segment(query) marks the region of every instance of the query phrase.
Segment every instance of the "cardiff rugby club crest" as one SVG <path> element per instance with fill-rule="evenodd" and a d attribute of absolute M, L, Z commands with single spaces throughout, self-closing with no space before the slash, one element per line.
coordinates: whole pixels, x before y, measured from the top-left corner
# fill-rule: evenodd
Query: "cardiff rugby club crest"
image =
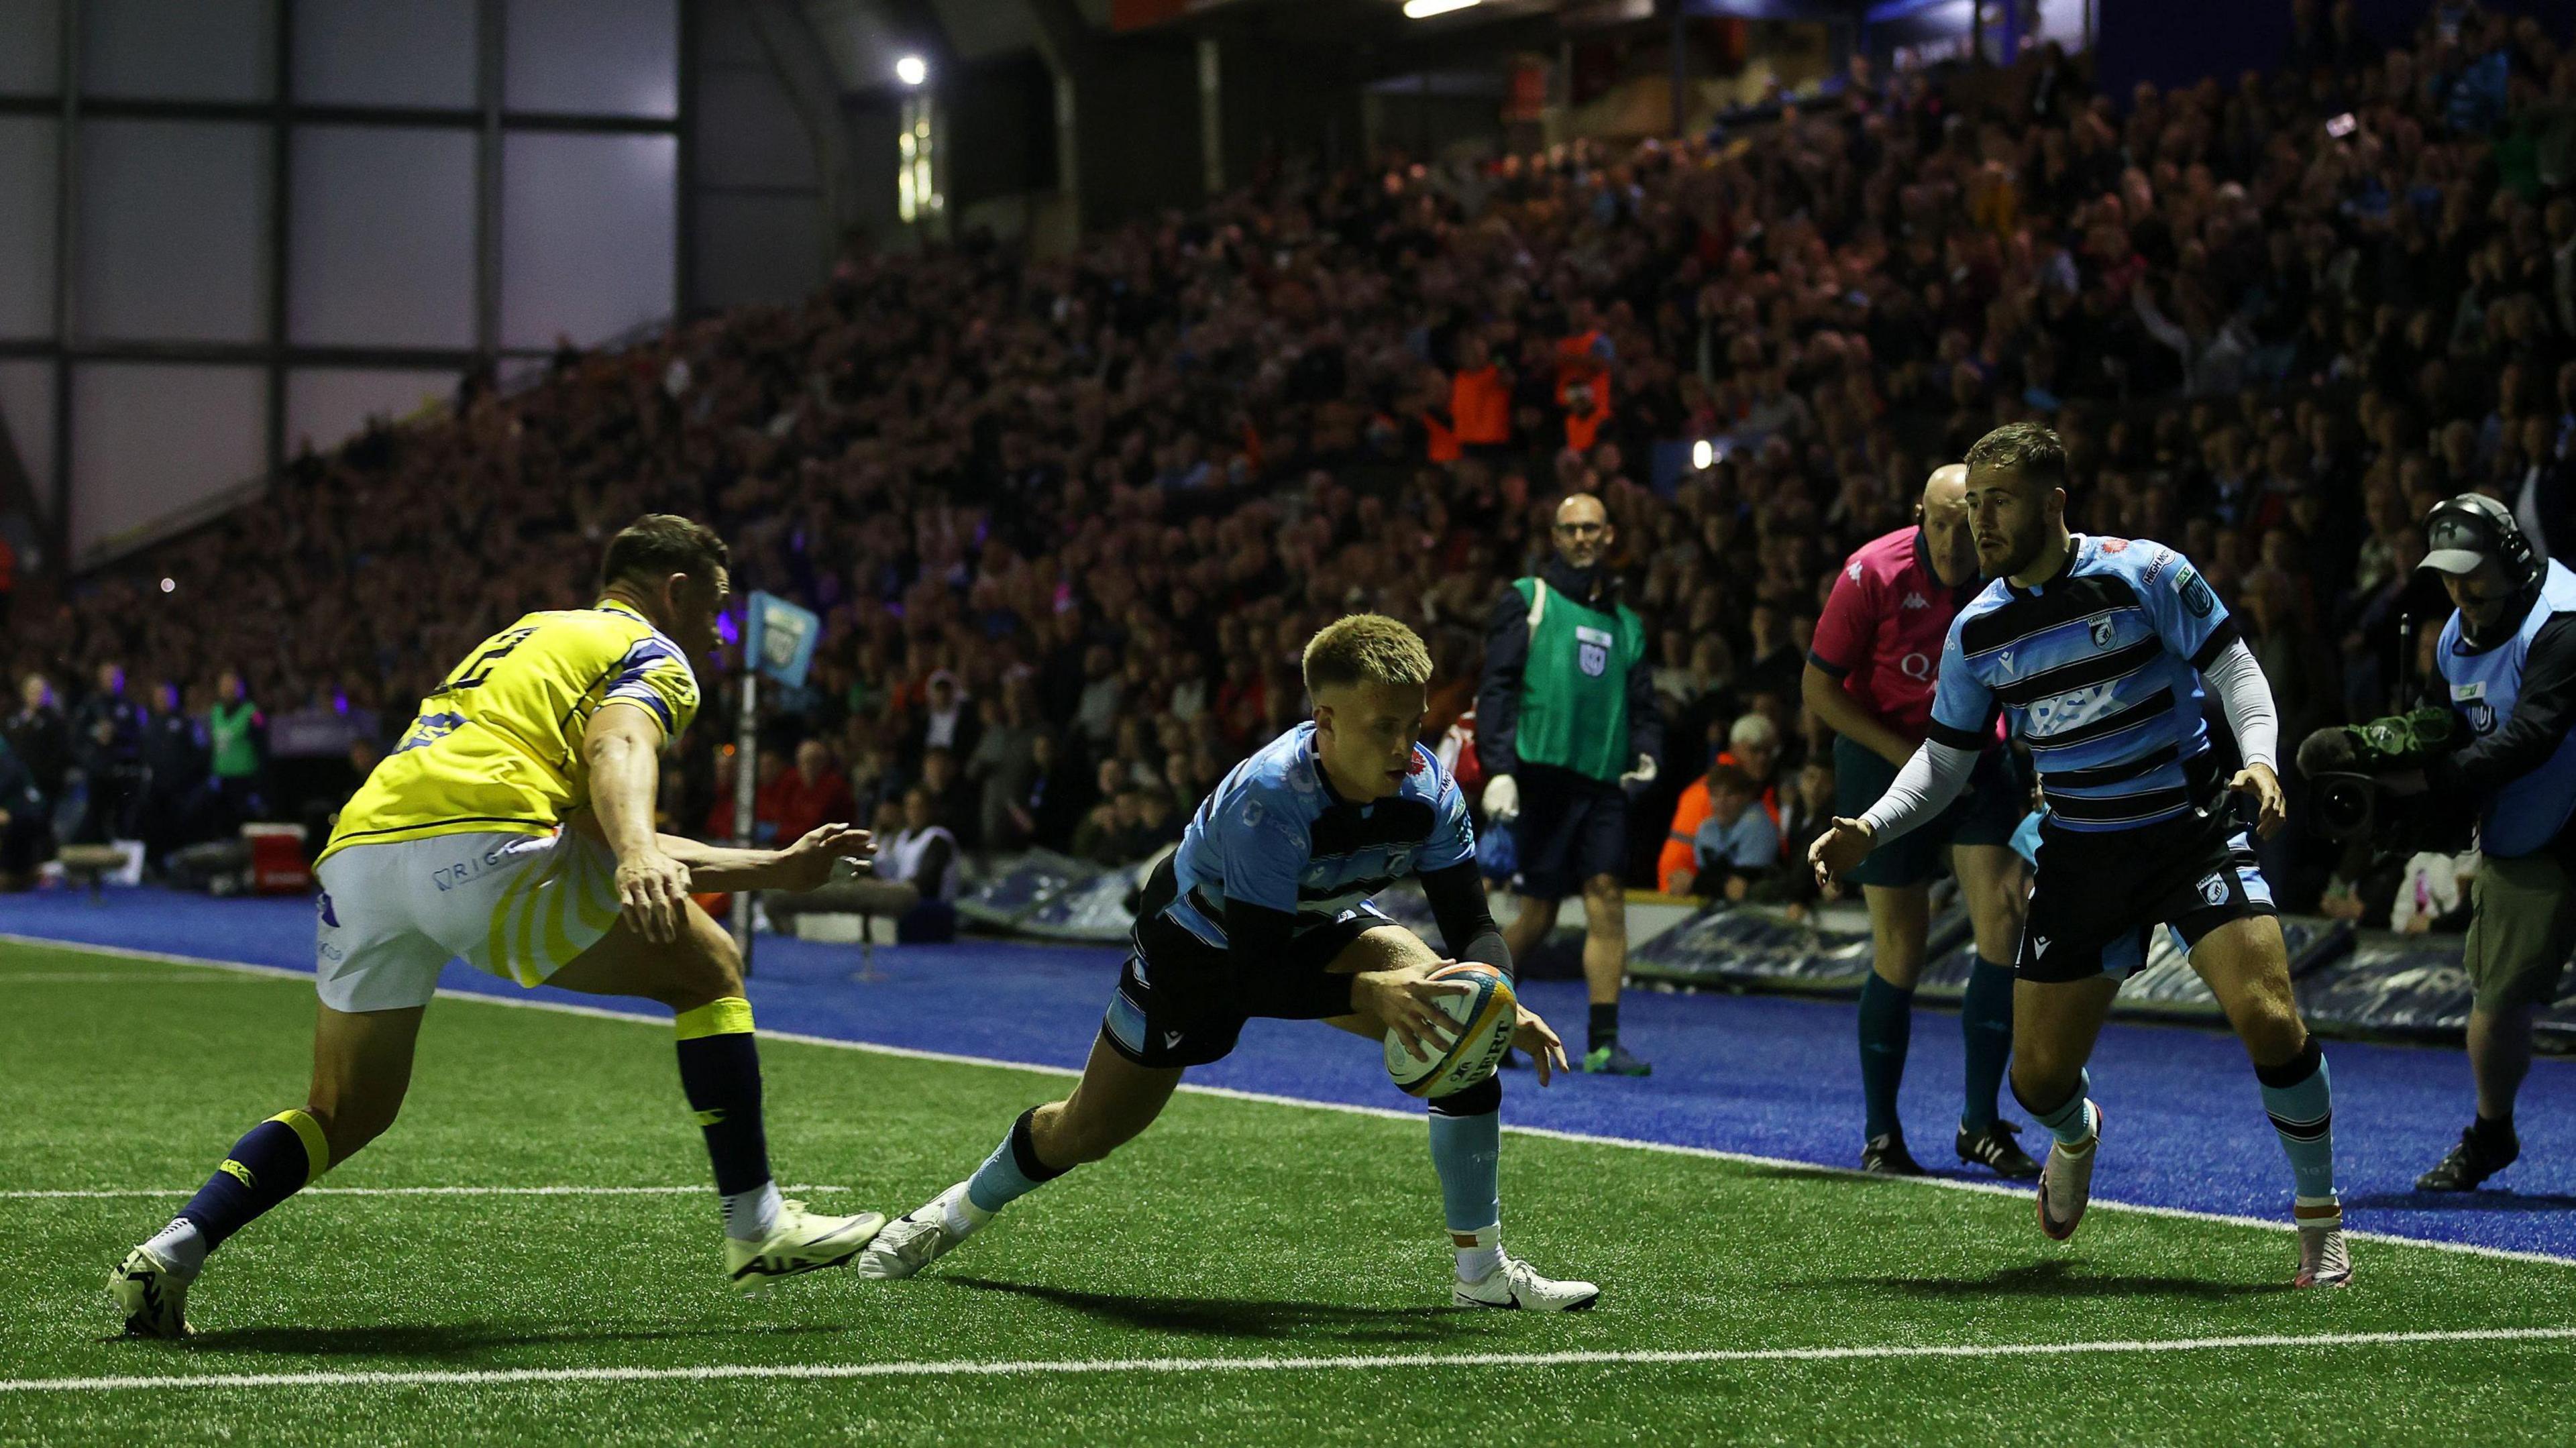
<path fill-rule="evenodd" d="M 2482 737 L 2493 732 L 2496 720 L 2494 710 L 2485 697 L 2486 689 L 2483 679 L 2453 686 L 2451 691 L 2454 704 L 2466 717 L 2474 733 Z"/>
<path fill-rule="evenodd" d="M 1587 626 L 1578 626 L 1576 632 L 1578 643 L 1578 664 L 1584 674 L 1593 678 L 1605 675 L 1612 637 L 1608 632 Z"/>
<path fill-rule="evenodd" d="M 2226 880 L 2222 874 L 2214 873 L 2200 881 L 2199 892 L 2206 905 L 2215 906 L 2226 904 L 2229 892 Z"/>
<path fill-rule="evenodd" d="M 2113 641 L 2115 631 L 2112 619 L 2108 615 L 2095 618 L 2090 621 L 2090 635 L 2093 645 L 2097 648 L 2109 648 Z"/>

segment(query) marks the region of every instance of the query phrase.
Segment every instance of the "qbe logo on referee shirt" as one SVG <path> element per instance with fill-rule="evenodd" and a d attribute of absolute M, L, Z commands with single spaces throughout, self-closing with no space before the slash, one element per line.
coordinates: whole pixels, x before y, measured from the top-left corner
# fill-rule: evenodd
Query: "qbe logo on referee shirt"
<path fill-rule="evenodd" d="M 1575 630 L 1578 642 L 1578 664 L 1584 674 L 1594 677 L 1605 675 L 1612 637 L 1608 632 L 1587 626 L 1578 626 Z"/>

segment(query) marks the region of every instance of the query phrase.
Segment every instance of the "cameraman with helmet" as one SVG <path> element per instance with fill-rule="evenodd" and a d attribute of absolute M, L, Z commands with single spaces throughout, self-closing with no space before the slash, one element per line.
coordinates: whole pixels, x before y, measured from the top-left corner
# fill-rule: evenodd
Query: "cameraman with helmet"
<path fill-rule="evenodd" d="M 2434 816 L 2448 806 L 2474 810 L 2482 863 L 2474 884 L 2464 963 L 2476 992 L 2466 1035 L 2476 1090 L 2476 1118 L 2449 1153 L 2416 1183 L 2420 1191 L 2467 1191 L 2518 1159 L 2512 1105 L 2531 1064 L 2534 1015 L 2555 999 L 2565 963 L 2576 948 L 2576 827 L 2576 736 L 2576 572 L 2539 556 L 2506 507 L 2481 494 L 2463 494 L 2435 506 L 2425 523 L 2429 551 L 2421 567 L 2439 574 L 2455 609 L 2440 635 L 2435 660 L 2449 705 L 2363 726 L 2318 730 L 2300 748 L 2300 768 L 2309 775 L 2366 775 L 2403 834 L 2409 821 L 2441 828 Z"/>

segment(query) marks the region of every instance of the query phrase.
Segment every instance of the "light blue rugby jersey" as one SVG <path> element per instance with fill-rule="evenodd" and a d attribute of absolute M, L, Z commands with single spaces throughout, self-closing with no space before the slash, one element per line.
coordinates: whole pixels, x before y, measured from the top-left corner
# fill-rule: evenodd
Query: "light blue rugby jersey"
<path fill-rule="evenodd" d="M 2034 590 L 1994 579 L 1953 621 L 1940 665 L 1929 738 L 1971 751 L 1991 744 L 1997 710 L 2031 750 L 2052 821 L 2071 831 L 2112 831 L 2159 823 L 2213 805 L 2217 791 L 2200 672 L 2238 639 L 2238 630 L 2210 588 L 2179 553 L 2155 542 L 2075 535 L 2068 567 Z"/>
<path fill-rule="evenodd" d="M 1191 819 L 1174 859 L 1177 893 L 1163 914 L 1209 945 L 1225 947 L 1224 908 L 1229 899 L 1294 914 L 1297 933 L 1360 913 L 1377 914 L 1368 898 L 1406 875 L 1445 868 L 1473 858 L 1473 835 L 1462 794 L 1428 749 L 1416 743 L 1410 772 L 1394 795 L 1368 804 L 1348 803 L 1336 793 L 1317 758 L 1314 724 L 1308 720 L 1279 736 L 1229 772 Z"/>

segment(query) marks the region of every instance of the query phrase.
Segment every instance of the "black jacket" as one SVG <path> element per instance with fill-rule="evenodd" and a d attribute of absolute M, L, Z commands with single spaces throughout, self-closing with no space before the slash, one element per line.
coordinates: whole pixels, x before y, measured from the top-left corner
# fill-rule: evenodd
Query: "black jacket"
<path fill-rule="evenodd" d="M 1479 762 L 1488 777 L 1517 771 L 1516 734 L 1524 671 L 1529 650 L 1528 607 L 1515 588 L 1504 588 L 1489 613 L 1485 659 L 1477 694 L 1475 744 Z M 1650 670 L 1641 663 L 1626 675 L 1629 731 L 1628 758 L 1649 754 L 1662 764 L 1663 724 Z M 1562 558 L 1552 558 L 1539 575 L 1549 588 L 1597 610 L 1612 611 L 1618 602 L 1606 570 L 1592 569 L 1588 577 L 1565 564 Z"/>

